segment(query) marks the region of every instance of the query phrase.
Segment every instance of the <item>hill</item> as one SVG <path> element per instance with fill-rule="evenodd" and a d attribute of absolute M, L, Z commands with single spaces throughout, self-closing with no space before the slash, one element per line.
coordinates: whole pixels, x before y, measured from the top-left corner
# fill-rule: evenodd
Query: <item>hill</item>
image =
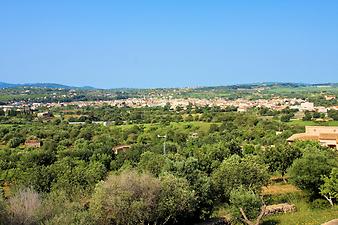
<path fill-rule="evenodd" d="M 2 82 L 0 82 L 0 88 L 11 88 L 24 87 L 28 87 L 45 88 L 51 88 L 56 89 L 54 88 L 71 89 L 75 89 L 73 88 L 80 89 L 95 89 L 94 87 L 88 86 L 80 87 L 70 86 L 54 83 L 30 83 L 18 84 L 14 84 Z"/>

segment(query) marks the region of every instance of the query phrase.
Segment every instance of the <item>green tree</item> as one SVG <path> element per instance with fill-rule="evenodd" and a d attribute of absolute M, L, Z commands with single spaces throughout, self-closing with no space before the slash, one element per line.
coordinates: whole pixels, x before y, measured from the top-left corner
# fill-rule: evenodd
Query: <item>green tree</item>
<path fill-rule="evenodd" d="M 320 178 L 323 176 L 328 176 L 332 170 L 333 167 L 337 166 L 337 162 L 334 155 L 327 152 L 319 152 L 313 151 L 311 152 L 306 152 L 303 157 L 295 160 L 293 164 L 289 169 L 289 173 L 291 177 L 290 180 L 294 184 L 299 188 L 308 192 L 311 197 L 315 197 L 320 193 L 319 187 L 325 182 Z"/>
<path fill-rule="evenodd" d="M 158 175 L 162 172 L 164 165 L 165 167 L 166 160 L 164 156 L 163 155 L 152 152 L 146 151 L 148 152 L 144 152 L 141 156 L 140 161 L 138 164 L 138 170 L 147 172 L 146 171 L 156 176 L 160 176 Z"/>
<path fill-rule="evenodd" d="M 333 120 L 338 121 L 338 110 L 329 110 L 328 112 L 328 116 L 333 119 Z"/>
<path fill-rule="evenodd" d="M 194 208 L 194 204 L 195 198 L 194 191 L 191 190 L 187 181 L 183 178 L 178 178 L 171 174 L 166 174 L 160 177 L 161 185 L 161 189 L 159 197 L 159 201 L 157 207 L 156 213 L 158 222 L 161 224 L 166 224 L 169 222 L 176 223 L 180 221 L 180 219 L 184 220 L 186 218 L 193 212 Z"/>
<path fill-rule="evenodd" d="M 312 119 L 312 113 L 308 111 L 306 111 L 303 118 L 303 121 L 311 121 Z"/>
<path fill-rule="evenodd" d="M 289 122 L 290 120 L 294 115 L 292 114 L 285 114 L 281 115 L 281 119 L 280 117 L 281 122 Z"/>
<path fill-rule="evenodd" d="M 278 146 L 269 147 L 262 151 L 262 159 L 268 166 L 269 171 L 272 172 L 280 172 L 283 178 L 288 169 L 292 164 L 295 159 L 299 158 L 302 154 L 300 150 L 291 146 L 287 145 L 276 145 Z"/>
<path fill-rule="evenodd" d="M 338 168 L 333 168 L 330 174 L 330 176 L 325 176 L 322 178 L 324 183 L 320 186 L 320 194 L 325 197 L 332 206 L 334 205 L 334 200 L 337 200 L 338 198 Z"/>
<path fill-rule="evenodd" d="M 215 170 L 215 171 L 212 175 L 213 182 L 215 189 L 220 195 L 223 199 L 227 201 L 229 199 L 231 191 L 238 187 L 242 185 L 245 188 L 250 188 L 255 191 L 257 191 L 264 185 L 266 185 L 269 179 L 269 175 L 267 169 L 265 165 L 260 164 L 256 157 L 252 156 L 248 156 L 244 158 L 239 158 L 241 157 L 235 155 L 223 161 L 219 168 Z"/>
<path fill-rule="evenodd" d="M 235 221 L 239 220 L 249 225 L 258 225 L 264 215 L 266 207 L 258 195 L 251 191 L 240 186 L 238 189 L 235 189 L 231 191 L 230 196 L 230 205 L 232 210 L 232 216 Z"/>
<path fill-rule="evenodd" d="M 15 148 L 19 146 L 20 144 L 24 142 L 24 140 L 22 138 L 18 137 L 13 137 L 13 138 L 9 140 L 8 145 L 8 147 L 13 148 Z"/>
<path fill-rule="evenodd" d="M 52 190 L 63 190 L 70 194 L 82 190 L 94 188 L 94 186 L 98 181 L 102 179 L 106 172 L 106 169 L 102 163 L 98 162 L 93 162 L 87 163 L 82 160 L 75 160 L 69 157 L 66 157 L 61 160 L 59 160 L 55 163 L 50 166 L 50 170 L 53 177 L 55 178 L 52 184 Z"/>

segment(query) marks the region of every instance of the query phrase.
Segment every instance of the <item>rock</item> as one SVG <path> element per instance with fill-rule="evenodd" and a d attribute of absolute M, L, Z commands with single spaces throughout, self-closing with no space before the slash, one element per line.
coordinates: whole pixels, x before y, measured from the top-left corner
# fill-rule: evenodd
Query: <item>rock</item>
<path fill-rule="evenodd" d="M 281 203 L 283 204 L 268 205 L 266 208 L 264 216 L 265 215 L 272 215 L 278 213 L 283 213 L 292 212 L 296 211 L 296 209 L 295 205 L 286 203 Z"/>

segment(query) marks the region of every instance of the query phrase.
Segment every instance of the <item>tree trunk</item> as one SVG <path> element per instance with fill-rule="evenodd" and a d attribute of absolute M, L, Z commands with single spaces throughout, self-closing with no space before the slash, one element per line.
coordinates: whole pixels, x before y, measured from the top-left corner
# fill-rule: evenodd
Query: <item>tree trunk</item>
<path fill-rule="evenodd" d="M 261 207 L 261 211 L 255 222 L 250 221 L 247 217 L 243 209 L 244 208 L 240 208 L 241 215 L 242 215 L 244 219 L 241 220 L 246 223 L 248 225 L 259 225 L 263 216 L 264 216 L 266 209 L 266 205 L 264 205 Z"/>
<path fill-rule="evenodd" d="M 171 216 L 168 216 L 164 222 L 163 221 L 163 225 L 165 224 L 170 220 Z"/>
<path fill-rule="evenodd" d="M 241 215 L 242 215 L 244 219 L 242 219 L 242 221 L 249 225 L 254 225 L 254 223 L 249 220 L 246 215 L 243 209 L 241 207 L 240 209 Z"/>
<path fill-rule="evenodd" d="M 323 195 L 333 208 L 333 206 L 334 206 L 332 198 L 330 198 L 325 195 Z"/>

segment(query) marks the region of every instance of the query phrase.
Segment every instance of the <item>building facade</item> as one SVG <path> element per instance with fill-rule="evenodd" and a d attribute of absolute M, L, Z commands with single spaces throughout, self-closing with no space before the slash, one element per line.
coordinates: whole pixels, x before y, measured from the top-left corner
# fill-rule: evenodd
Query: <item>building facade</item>
<path fill-rule="evenodd" d="M 305 129 L 305 133 L 301 133 L 295 134 L 288 138 L 288 142 L 301 141 L 316 141 L 320 142 L 321 145 L 324 146 L 337 149 L 338 151 L 338 127 L 336 126 L 306 126 Z"/>

